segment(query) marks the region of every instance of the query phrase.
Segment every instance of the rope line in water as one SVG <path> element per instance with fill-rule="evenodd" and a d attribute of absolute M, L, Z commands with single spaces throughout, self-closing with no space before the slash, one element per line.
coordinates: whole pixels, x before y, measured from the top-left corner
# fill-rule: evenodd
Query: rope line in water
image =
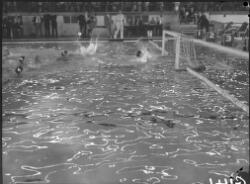
<path fill-rule="evenodd" d="M 191 39 L 189 40 L 193 40 L 194 43 L 199 44 L 204 46 L 209 47 L 213 49 L 217 49 L 216 50 L 228 53 L 232 55 L 236 55 L 240 57 L 247 58 L 248 60 L 249 56 L 249 53 L 239 50 L 238 50 L 231 48 L 223 46 L 213 43 L 208 42 L 201 40 L 195 39 Z"/>
<path fill-rule="evenodd" d="M 208 85 L 219 93 L 224 97 L 231 101 L 234 104 L 245 111 L 245 112 L 249 113 L 249 107 L 240 101 L 236 98 L 231 95 L 225 90 L 224 90 L 210 81 L 205 77 L 191 69 L 187 67 L 187 71 L 194 76 L 198 78 L 203 81 Z"/>
<path fill-rule="evenodd" d="M 56 40 L 58 41 L 52 40 L 45 40 L 43 41 L 3 41 L 2 44 L 27 44 L 40 43 L 44 44 L 45 43 L 74 43 L 77 41 L 73 40 Z M 98 40 L 99 43 L 107 43 L 111 41 L 108 40 Z M 123 42 L 136 42 L 139 40 L 122 40 L 124 41 L 120 41 Z M 89 40 L 81 40 L 83 41 L 79 41 L 82 43 L 89 43 Z"/>
<path fill-rule="evenodd" d="M 249 106 L 245 105 L 244 103 L 240 101 L 236 98 L 229 94 L 228 91 L 224 90 L 210 81 L 205 77 L 191 69 L 187 67 L 187 71 L 194 76 L 205 82 L 208 85 L 219 93 L 224 97 L 231 101 L 232 103 L 240 108 L 246 112 L 249 113 Z M 209 43 L 206 42 L 201 40 L 185 38 L 188 40 L 193 42 L 194 43 L 201 44 L 222 51 L 247 58 L 249 58 L 249 54 L 245 52 L 229 48 L 215 44 Z M 157 48 L 157 49 L 162 50 L 157 44 L 151 41 L 149 42 Z M 180 34 L 172 32 L 178 36 Z"/>

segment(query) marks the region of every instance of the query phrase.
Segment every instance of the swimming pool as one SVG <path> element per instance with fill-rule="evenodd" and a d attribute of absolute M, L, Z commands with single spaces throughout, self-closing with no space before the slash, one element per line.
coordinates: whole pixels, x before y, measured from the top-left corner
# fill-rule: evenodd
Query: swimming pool
<path fill-rule="evenodd" d="M 249 130 L 249 118 L 247 114 L 187 72 L 177 72 L 173 71 L 174 63 L 168 57 L 159 57 L 156 61 L 145 64 L 131 64 L 125 59 L 135 54 L 136 45 L 132 43 L 109 42 L 100 44 L 96 55 L 84 58 L 74 56 L 66 62 L 58 62 L 55 58 L 65 49 L 72 51 L 76 49 L 75 44 L 40 44 L 6 45 L 12 52 L 24 54 L 28 61 L 38 54 L 43 64 L 33 69 L 25 70 L 21 77 L 17 78 L 12 72 L 6 72 L 5 77 L 10 80 L 3 85 L 2 93 L 3 99 L 3 125 L 2 135 L 3 157 L 3 173 L 4 183 L 27 183 L 90 184 L 143 183 L 147 184 L 166 183 L 180 184 L 193 183 L 208 183 L 209 178 L 218 179 L 223 179 L 243 166 L 249 165 Z M 152 47 L 155 53 L 161 53 Z"/>

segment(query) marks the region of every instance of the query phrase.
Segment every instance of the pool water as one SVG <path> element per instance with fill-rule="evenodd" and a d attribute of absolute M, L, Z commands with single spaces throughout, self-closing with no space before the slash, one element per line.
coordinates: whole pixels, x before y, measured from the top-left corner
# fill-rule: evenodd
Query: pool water
<path fill-rule="evenodd" d="M 223 53 L 217 52 L 211 49 L 205 47 L 197 46 L 196 49 L 199 54 L 198 55 L 197 59 L 203 62 L 208 68 L 203 74 L 212 81 L 217 84 L 222 88 L 228 90 L 230 94 L 234 96 L 245 104 L 249 105 L 249 60 L 247 59 Z M 224 63 L 222 65 L 216 63 Z"/>
<path fill-rule="evenodd" d="M 96 55 L 87 57 L 73 56 L 67 61 L 55 61 L 61 51 L 65 49 L 72 51 L 76 49 L 75 44 L 42 44 L 6 45 L 12 52 L 24 54 L 28 60 L 32 60 L 38 54 L 42 63 L 31 69 L 25 69 L 21 76 L 17 77 L 12 70 L 3 70 L 6 80 L 2 88 L 2 99 L 3 121 L 2 125 L 3 173 L 4 183 L 102 184 L 113 184 L 122 183 L 126 184 L 139 183 L 147 184 L 166 183 L 180 184 L 209 183 L 209 178 L 222 179 L 229 176 L 241 167 L 249 165 L 249 115 L 241 110 L 196 78 L 185 72 L 177 72 L 173 71 L 174 63 L 168 57 L 160 57 L 156 60 L 145 64 L 132 63 L 128 61 L 136 51 L 136 45 L 132 43 L 111 43 L 100 44 Z M 152 51 L 160 55 L 159 51 L 152 47 Z"/>

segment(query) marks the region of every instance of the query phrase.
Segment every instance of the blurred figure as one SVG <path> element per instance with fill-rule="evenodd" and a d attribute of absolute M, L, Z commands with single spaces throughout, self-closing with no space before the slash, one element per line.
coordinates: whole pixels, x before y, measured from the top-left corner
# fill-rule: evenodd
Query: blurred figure
<path fill-rule="evenodd" d="M 7 17 L 6 25 L 7 33 L 7 38 L 13 39 L 13 28 L 14 22 L 13 17 Z"/>
<path fill-rule="evenodd" d="M 80 31 L 82 34 L 82 38 L 85 37 L 86 37 L 86 20 L 84 15 L 80 15 L 76 18 L 78 18 L 78 22 Z"/>
<path fill-rule="evenodd" d="M 90 37 L 91 27 L 91 17 L 89 13 L 86 13 L 86 18 L 85 16 L 86 20 L 86 37 L 89 38 Z"/>
<path fill-rule="evenodd" d="M 57 15 L 52 15 L 51 17 L 52 31 L 52 36 L 54 37 L 58 37 L 57 22 Z"/>
<path fill-rule="evenodd" d="M 7 23 L 8 25 L 7 21 L 8 23 L 7 17 L 4 16 L 3 18 L 2 27 L 3 32 L 2 35 L 3 38 L 7 38 Z"/>
<path fill-rule="evenodd" d="M 150 25 L 150 32 L 149 33 L 152 40 L 153 35 L 155 35 L 155 28 L 156 22 L 154 17 L 152 17 L 149 23 Z"/>
<path fill-rule="evenodd" d="M 180 24 L 185 23 L 186 19 L 185 21 L 186 18 L 184 17 L 186 16 L 185 11 L 185 7 L 181 7 L 179 12 L 179 16 Z"/>
<path fill-rule="evenodd" d="M 92 38 L 93 31 L 97 24 L 97 21 L 96 14 L 92 14 L 90 18 L 91 22 L 90 20 L 90 35 Z"/>
<path fill-rule="evenodd" d="M 22 28 L 23 25 L 22 16 L 18 16 L 18 20 L 17 24 L 18 22 L 17 27 L 17 31 L 18 37 L 23 37 L 23 26 Z"/>
<path fill-rule="evenodd" d="M 19 75 L 21 74 L 23 70 L 24 60 L 25 57 L 24 56 L 19 59 L 19 63 L 15 70 L 16 74 Z"/>
<path fill-rule="evenodd" d="M 104 19 L 105 23 L 106 28 L 107 27 L 109 34 L 110 38 L 113 38 L 113 31 L 112 26 L 113 22 L 111 18 L 110 14 L 106 14 L 105 17 L 105 21 Z"/>
<path fill-rule="evenodd" d="M 18 28 L 18 17 L 16 16 L 14 17 L 13 28 L 13 38 L 17 38 L 18 36 L 17 30 Z"/>
<path fill-rule="evenodd" d="M 155 21 L 153 16 L 149 22 L 148 21 L 147 31 L 147 35 L 148 39 L 152 39 L 153 33 L 153 26 L 155 25 Z"/>
<path fill-rule="evenodd" d="M 189 23 L 192 22 L 190 23 L 195 23 L 195 12 L 193 7 L 190 7 L 189 12 L 189 16 L 187 18 Z"/>
<path fill-rule="evenodd" d="M 160 17 L 157 17 L 156 20 L 156 29 L 155 33 L 156 31 L 156 36 L 160 36 L 161 35 L 162 27 L 162 23 Z"/>
<path fill-rule="evenodd" d="M 200 14 L 202 13 L 199 14 L 201 15 L 200 18 L 198 20 L 198 30 L 201 30 L 203 36 L 204 35 L 209 31 L 209 22 L 205 14 L 205 13 Z"/>
<path fill-rule="evenodd" d="M 35 27 L 35 33 L 36 37 L 41 37 L 42 35 L 42 17 L 38 15 L 33 18 L 33 22 Z"/>
<path fill-rule="evenodd" d="M 44 23 L 45 33 L 45 37 L 50 37 L 50 15 L 49 14 L 45 14 L 44 17 Z"/>
<path fill-rule="evenodd" d="M 118 33 L 120 33 L 120 39 L 123 39 L 124 35 L 124 31 L 125 17 L 122 13 L 120 10 L 118 15 L 116 15 L 115 20 L 116 31 L 115 31 L 114 35 L 114 39 L 117 39 Z"/>
<path fill-rule="evenodd" d="M 137 18 L 136 27 L 137 25 L 136 34 L 138 36 L 142 36 L 144 31 L 143 28 L 143 22 L 141 17 L 139 17 Z"/>

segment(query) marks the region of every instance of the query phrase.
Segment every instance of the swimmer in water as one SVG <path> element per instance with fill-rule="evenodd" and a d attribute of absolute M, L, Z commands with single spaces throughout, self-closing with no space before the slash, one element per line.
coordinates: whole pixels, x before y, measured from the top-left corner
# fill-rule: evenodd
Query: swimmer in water
<path fill-rule="evenodd" d="M 57 57 L 57 61 L 68 61 L 68 57 L 69 55 L 67 50 L 63 50 L 65 51 L 61 52 L 61 55 L 58 59 Z"/>
<path fill-rule="evenodd" d="M 61 54 L 62 57 L 64 57 L 68 55 L 68 51 L 66 50 L 64 50 Z"/>
<path fill-rule="evenodd" d="M 19 64 L 16 68 L 15 71 L 17 75 L 20 75 L 21 74 L 23 70 L 24 60 L 24 58 L 26 57 L 22 56 L 21 57 L 19 60 Z"/>
<path fill-rule="evenodd" d="M 136 61 L 142 63 L 146 63 L 149 59 L 153 58 L 152 54 L 150 53 L 146 47 L 144 47 L 136 52 Z"/>

